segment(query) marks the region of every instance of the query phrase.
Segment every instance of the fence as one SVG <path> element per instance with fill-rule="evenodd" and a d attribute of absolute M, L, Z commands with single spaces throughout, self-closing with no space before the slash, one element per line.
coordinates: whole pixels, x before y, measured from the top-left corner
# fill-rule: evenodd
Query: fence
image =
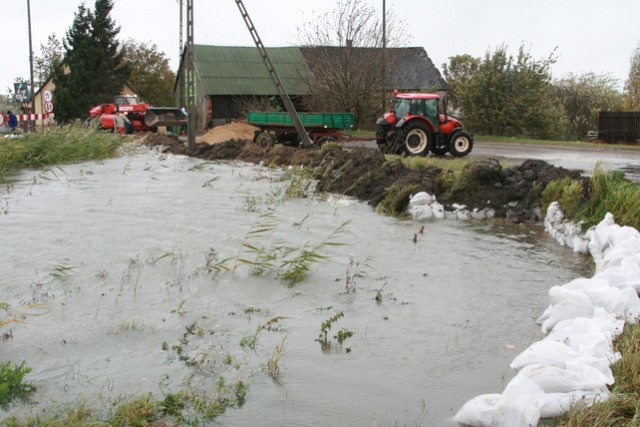
<path fill-rule="evenodd" d="M 598 122 L 598 139 L 611 143 L 622 142 L 635 142 L 640 136 L 640 112 L 600 112 Z"/>

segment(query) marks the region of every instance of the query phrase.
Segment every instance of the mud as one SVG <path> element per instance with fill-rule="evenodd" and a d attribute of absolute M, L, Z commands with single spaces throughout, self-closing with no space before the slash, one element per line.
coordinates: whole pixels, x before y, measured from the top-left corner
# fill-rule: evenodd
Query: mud
<path fill-rule="evenodd" d="M 238 160 L 275 166 L 305 166 L 314 168 L 318 192 L 338 193 L 354 197 L 376 207 L 390 191 L 396 192 L 397 196 L 390 213 L 401 213 L 407 205 L 411 194 L 420 191 L 425 191 L 435 195 L 440 203 L 449 209 L 454 204 L 463 204 L 469 210 L 489 208 L 495 210 L 497 218 L 503 218 L 516 223 L 541 220 L 540 199 L 543 190 L 550 181 L 564 177 L 582 179 L 580 172 L 553 166 L 543 160 L 527 160 L 518 166 L 503 168 L 497 159 L 486 159 L 469 163 L 463 171 L 464 184 L 452 192 L 445 192 L 440 169 L 433 167 L 418 171 L 412 171 L 399 162 L 386 162 L 383 152 L 367 148 L 344 148 L 337 146 L 325 147 L 297 148 L 279 145 L 265 150 L 246 140 L 236 139 L 215 144 L 199 143 L 192 156 L 209 160 Z M 144 144 L 163 147 L 164 152 L 189 155 L 186 145 L 176 137 L 169 135 L 150 135 L 141 140 Z"/>

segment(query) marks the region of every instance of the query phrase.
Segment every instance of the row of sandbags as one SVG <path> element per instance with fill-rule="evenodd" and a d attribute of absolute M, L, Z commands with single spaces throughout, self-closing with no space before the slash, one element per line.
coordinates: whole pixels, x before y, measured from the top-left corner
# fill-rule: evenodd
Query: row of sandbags
<path fill-rule="evenodd" d="M 640 314 L 640 233 L 632 227 L 622 227 L 616 224 L 612 215 L 608 213 L 603 220 L 585 234 L 581 234 L 578 226 L 565 220 L 558 206 L 555 202 L 548 209 L 545 221 L 546 231 L 561 243 L 581 252 L 589 251 L 595 260 L 596 272 L 592 278 L 579 278 L 561 286 L 554 286 L 549 290 L 550 304 L 538 320 L 545 335 L 543 339 L 532 344 L 515 358 L 510 366 L 517 372 L 502 393 L 480 395 L 467 402 L 453 418 L 460 424 L 474 426 L 536 426 L 540 418 L 559 416 L 567 412 L 572 403 L 579 402 L 589 405 L 609 397 L 608 387 L 615 382 L 610 367 L 621 355 L 613 351 L 613 340 L 622 332 L 625 322 L 634 323 Z"/>

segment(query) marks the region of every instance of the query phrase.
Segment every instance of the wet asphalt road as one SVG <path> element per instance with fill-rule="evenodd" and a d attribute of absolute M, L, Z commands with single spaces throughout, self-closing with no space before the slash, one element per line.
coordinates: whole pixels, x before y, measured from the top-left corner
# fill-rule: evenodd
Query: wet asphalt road
<path fill-rule="evenodd" d="M 561 145 L 553 145 L 512 142 L 480 142 L 476 141 L 473 149 L 469 156 L 479 158 L 495 158 L 507 164 L 516 166 L 528 159 L 534 159 L 543 160 L 555 166 L 570 169 L 579 170 L 585 175 L 589 177 L 598 163 L 606 170 L 619 170 L 624 171 L 627 177 L 640 185 L 640 150 L 615 146 L 587 144 Z M 376 149 L 375 141 L 360 141 L 341 144 L 346 147 L 353 146 L 362 146 Z"/>

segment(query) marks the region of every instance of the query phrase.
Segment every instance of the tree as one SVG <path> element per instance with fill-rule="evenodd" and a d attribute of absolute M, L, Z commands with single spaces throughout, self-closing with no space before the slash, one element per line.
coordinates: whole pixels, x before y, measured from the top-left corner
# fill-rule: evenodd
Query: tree
<path fill-rule="evenodd" d="M 478 70 L 481 59 L 467 54 L 450 57 L 450 63 L 442 65 L 444 75 L 448 85 L 448 99 L 453 110 L 457 110 L 465 94 L 469 92 L 469 88 L 474 76 Z"/>
<path fill-rule="evenodd" d="M 34 59 L 34 75 L 36 88 L 40 87 L 52 76 L 55 65 L 61 63 L 63 56 L 63 47 L 61 42 L 54 33 L 48 36 L 46 45 L 40 45 L 40 55 Z"/>
<path fill-rule="evenodd" d="M 628 80 L 625 82 L 624 93 L 625 98 L 624 101 L 624 109 L 628 111 L 640 111 L 640 44 L 634 51 L 631 58 L 631 63 Z"/>
<path fill-rule="evenodd" d="M 590 130 L 596 130 L 598 125 L 598 111 L 615 111 L 623 108 L 623 96 L 616 87 L 618 81 L 609 75 L 603 74 L 586 73 L 579 75 L 572 74 L 555 82 L 553 86 L 553 96 L 556 102 L 563 107 L 565 122 L 562 137 L 566 139 L 584 139 Z"/>
<path fill-rule="evenodd" d="M 170 68 L 168 60 L 163 52 L 159 52 L 157 46 L 153 42 L 141 43 L 128 39 L 124 45 L 124 58 L 131 70 L 131 75 L 128 81 L 144 99 L 152 105 L 167 106 L 171 106 L 175 104 L 175 97 L 173 93 L 173 87 L 176 77 L 174 72 Z"/>
<path fill-rule="evenodd" d="M 67 32 L 63 44 L 65 53 L 63 61 L 55 66 L 54 74 L 56 113 L 56 120 L 63 121 L 87 117 L 91 106 L 103 103 L 112 102 L 113 96 L 121 91 L 123 84 L 127 81 L 130 72 L 123 60 L 123 54 L 116 39 L 119 29 L 109 15 L 113 6 L 112 0 L 96 0 L 94 14 L 82 3 L 78 8 L 71 27 Z"/>
<path fill-rule="evenodd" d="M 382 80 L 382 26 L 375 9 L 366 5 L 363 0 L 340 0 L 333 11 L 318 17 L 314 16 L 298 30 L 298 38 L 301 45 L 314 49 L 302 49 L 313 75 L 307 82 L 312 96 L 307 108 L 315 110 L 354 112 L 356 119 L 356 125 L 372 121 L 378 110 Z M 387 16 L 387 47 L 399 46 L 400 42 L 410 40 L 391 11 Z M 386 58 L 387 65 L 393 58 Z"/>
<path fill-rule="evenodd" d="M 491 52 L 487 52 L 483 59 L 470 57 L 465 55 L 450 58 L 449 65 L 445 67 L 445 76 L 454 78 L 452 97 L 468 127 L 476 132 L 491 135 L 518 135 L 534 137 L 549 137 L 555 132 L 554 128 L 559 112 L 550 99 L 551 79 L 550 67 L 555 61 L 554 51 L 546 58 L 534 60 L 529 52 L 521 45 L 515 58 L 507 53 L 507 46 L 503 45 Z"/>

